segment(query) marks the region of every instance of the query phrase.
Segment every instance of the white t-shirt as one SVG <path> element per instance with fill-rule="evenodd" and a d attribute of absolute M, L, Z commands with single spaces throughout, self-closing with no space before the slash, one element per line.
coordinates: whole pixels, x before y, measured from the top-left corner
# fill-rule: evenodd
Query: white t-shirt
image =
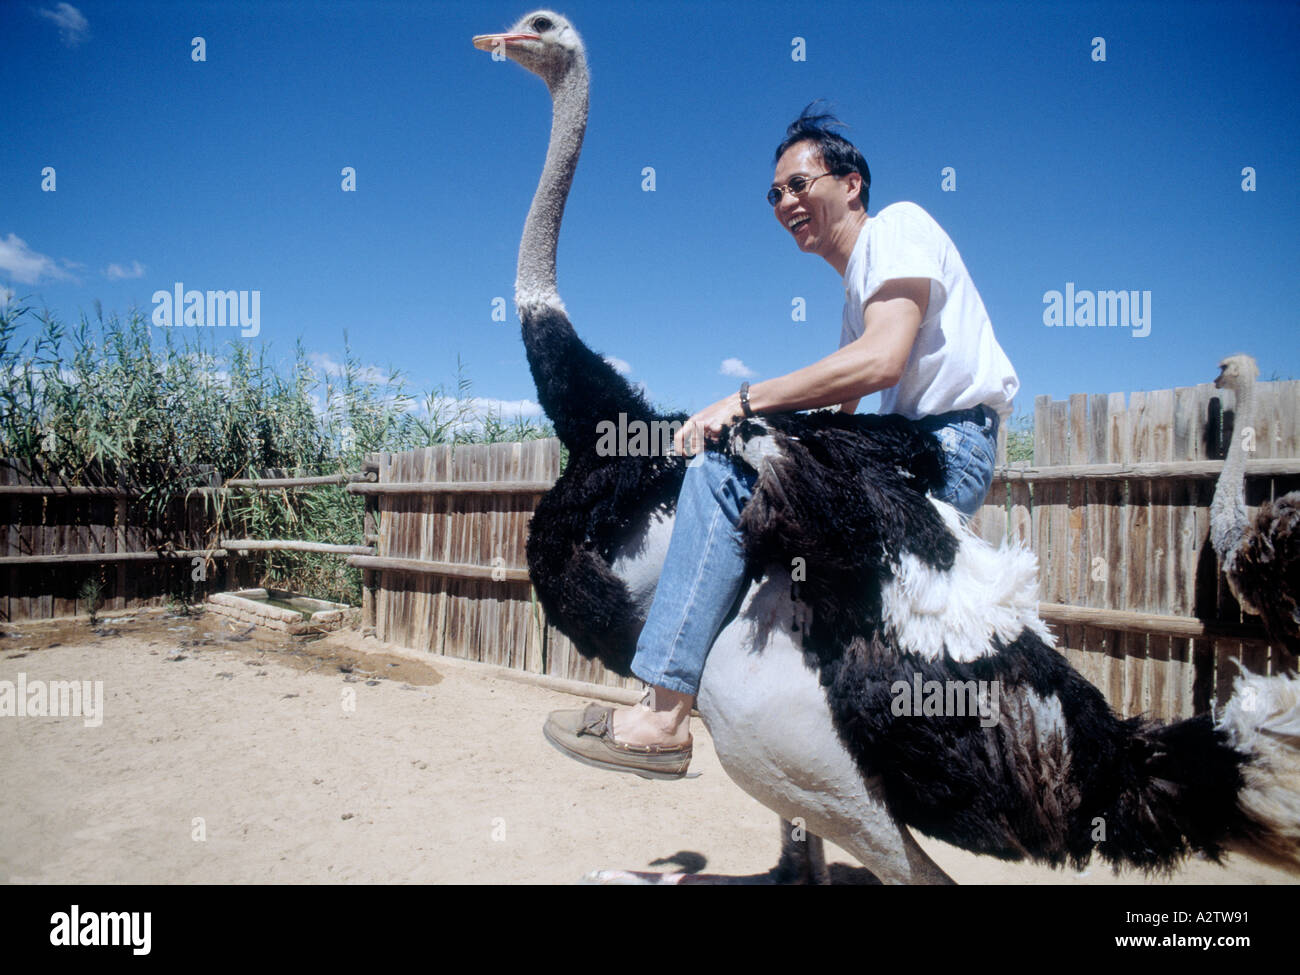
<path fill-rule="evenodd" d="M 864 224 L 846 268 L 841 348 L 864 334 L 864 305 L 887 280 L 902 278 L 930 278 L 930 298 L 911 354 L 897 385 L 881 391 L 880 413 L 898 413 L 912 419 L 987 405 L 1006 420 L 1019 385 L 1016 373 L 996 339 L 984 305 L 953 242 L 932 217 L 915 203 L 901 202 L 886 207 Z"/>

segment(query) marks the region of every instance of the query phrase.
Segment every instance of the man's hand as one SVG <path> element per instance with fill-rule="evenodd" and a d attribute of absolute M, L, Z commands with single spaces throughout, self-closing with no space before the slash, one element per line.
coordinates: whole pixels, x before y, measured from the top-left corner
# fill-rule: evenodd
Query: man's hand
<path fill-rule="evenodd" d="M 685 422 L 674 437 L 675 450 L 679 455 L 691 456 L 703 450 L 706 443 L 716 441 L 724 427 L 744 415 L 738 393 L 729 396 L 698 412 Z"/>

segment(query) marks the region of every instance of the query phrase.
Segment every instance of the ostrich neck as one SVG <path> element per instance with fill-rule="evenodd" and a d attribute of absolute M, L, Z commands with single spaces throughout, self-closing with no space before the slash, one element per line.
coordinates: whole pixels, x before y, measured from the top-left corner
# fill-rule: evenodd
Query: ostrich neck
<path fill-rule="evenodd" d="M 556 278 L 556 260 L 559 232 L 567 198 L 582 146 L 587 119 L 589 82 L 585 61 L 579 55 L 564 76 L 551 87 L 553 106 L 552 126 L 545 165 L 527 217 L 519 253 L 516 286 L 516 304 L 521 308 L 546 304 L 560 307 Z"/>
<path fill-rule="evenodd" d="M 1254 420 L 1255 389 L 1253 381 L 1247 379 L 1236 391 L 1236 403 L 1232 437 L 1211 505 L 1212 539 L 1215 551 L 1226 560 L 1236 549 L 1244 536 L 1248 521 L 1244 498 L 1245 456 L 1243 445 L 1243 432 Z"/>
<path fill-rule="evenodd" d="M 585 61 L 578 52 L 564 76 L 550 84 L 553 106 L 552 128 L 545 165 L 527 217 L 519 255 L 516 298 L 525 349 L 542 408 L 553 423 L 557 436 L 572 452 L 591 452 L 598 446 L 597 432 L 603 421 L 618 422 L 623 415 L 630 419 L 649 419 L 653 413 L 643 397 L 605 359 L 588 348 L 577 335 L 559 297 L 556 282 L 556 252 L 563 212 L 583 142 L 588 108 L 588 77 Z"/>

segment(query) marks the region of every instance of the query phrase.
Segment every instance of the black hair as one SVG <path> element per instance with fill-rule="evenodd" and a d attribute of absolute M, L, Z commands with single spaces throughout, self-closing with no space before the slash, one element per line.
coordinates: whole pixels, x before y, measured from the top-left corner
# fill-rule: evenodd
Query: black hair
<path fill-rule="evenodd" d="M 862 184 L 859 196 L 865 212 L 868 206 L 871 177 L 866 160 L 854 145 L 831 129 L 846 127 L 834 115 L 820 110 L 820 100 L 811 103 L 805 107 L 798 118 L 787 127 L 786 136 L 776 150 L 774 164 L 792 146 L 805 141 L 812 142 L 817 148 L 828 171 L 835 176 L 843 176 L 856 171 L 862 176 Z"/>

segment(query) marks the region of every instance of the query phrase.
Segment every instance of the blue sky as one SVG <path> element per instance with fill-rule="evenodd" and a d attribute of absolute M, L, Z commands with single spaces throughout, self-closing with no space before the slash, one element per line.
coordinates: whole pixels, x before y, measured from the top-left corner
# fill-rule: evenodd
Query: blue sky
<path fill-rule="evenodd" d="M 1300 378 L 1293 291 L 1300 248 L 1299 7 L 1294 3 L 683 3 L 586 0 L 558 5 L 584 36 L 593 78 L 590 127 L 560 241 L 559 287 L 579 332 L 668 408 L 701 408 L 739 385 L 722 363 L 735 358 L 759 379 L 794 370 L 835 349 L 843 294 L 837 274 L 819 258 L 801 254 L 763 200 L 784 126 L 813 98 L 827 98 L 872 167 L 871 213 L 898 200 L 915 200 L 941 223 L 961 251 L 1023 385 L 1016 412 L 1032 412 L 1032 396 L 1164 388 L 1212 380 L 1220 357 L 1241 350 L 1257 356 L 1264 377 Z M 173 288 L 260 290 L 260 334 L 247 338 L 287 362 L 299 336 L 323 365 L 341 360 L 344 329 L 362 362 L 404 370 L 416 391 L 452 383 L 459 355 L 479 396 L 514 403 L 535 398 L 511 302 L 518 238 L 545 151 L 551 106 L 544 85 L 522 69 L 473 49 L 471 35 L 505 29 L 531 7 L 517 2 L 9 2 L 0 3 L 0 85 L 6 93 L 6 150 L 0 158 L 0 285 L 71 322 L 101 301 L 106 311 L 152 310 L 152 293 Z M 1151 332 L 1044 327 L 1044 293 L 1075 288 L 1151 291 Z M 341 192 L 342 167 L 356 168 L 357 192 Z M 506 324 L 491 320 L 494 298 L 510 303 Z M 806 299 L 807 322 L 791 321 L 792 298 Z M 57 191 L 41 191 L 43 168 L 55 167 Z M 207 61 L 191 60 L 192 37 L 204 37 Z M 956 171 L 955 193 L 940 187 L 945 166 Z M 1243 192 L 1243 168 L 1255 170 L 1256 191 Z M 642 190 L 645 166 L 655 168 L 655 191 Z M 1105 62 L 1093 60 L 1094 37 L 1105 38 Z M 805 60 L 792 59 L 794 38 L 804 39 Z"/>

